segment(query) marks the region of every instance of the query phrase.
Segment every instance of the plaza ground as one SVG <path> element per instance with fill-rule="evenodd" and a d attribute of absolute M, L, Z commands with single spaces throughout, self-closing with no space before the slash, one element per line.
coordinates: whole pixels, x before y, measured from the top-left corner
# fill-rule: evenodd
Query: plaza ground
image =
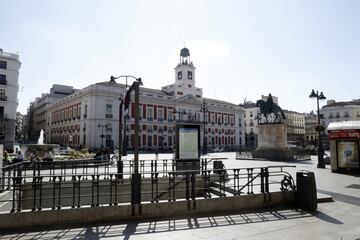
<path fill-rule="evenodd" d="M 255 212 L 229 213 L 212 216 L 190 216 L 186 218 L 153 220 L 137 222 L 106 224 L 98 226 L 79 227 L 68 227 L 58 230 L 39 231 L 0 235 L 0 239 L 132 239 L 239 239 L 345 239 L 360 239 L 360 174 L 348 174 L 332 173 L 329 165 L 324 169 L 316 169 L 317 159 L 315 155 L 309 161 L 291 162 L 279 162 L 244 160 L 235 160 L 235 153 L 211 153 L 208 157 L 225 157 L 229 160 L 224 160 L 225 168 L 254 167 L 289 164 L 297 167 L 288 169 L 295 179 L 298 170 L 314 171 L 315 175 L 318 193 L 333 196 L 334 202 L 320 203 L 316 212 L 306 212 L 296 209 L 289 209 L 285 208 L 260 210 Z M 153 159 L 155 154 L 141 154 L 140 159 Z M 168 154 L 160 154 L 159 159 L 172 157 Z"/>

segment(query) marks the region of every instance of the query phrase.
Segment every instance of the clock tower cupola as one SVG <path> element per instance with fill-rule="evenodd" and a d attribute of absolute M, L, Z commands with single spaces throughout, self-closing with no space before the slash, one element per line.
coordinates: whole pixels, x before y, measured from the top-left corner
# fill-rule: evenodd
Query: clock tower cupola
<path fill-rule="evenodd" d="M 175 68 L 175 83 L 164 87 L 161 89 L 174 95 L 176 99 L 184 96 L 190 94 L 197 98 L 202 98 L 202 89 L 195 86 L 195 67 L 192 62 L 190 58 L 190 52 L 188 48 L 185 47 L 180 50 L 180 61 Z"/>

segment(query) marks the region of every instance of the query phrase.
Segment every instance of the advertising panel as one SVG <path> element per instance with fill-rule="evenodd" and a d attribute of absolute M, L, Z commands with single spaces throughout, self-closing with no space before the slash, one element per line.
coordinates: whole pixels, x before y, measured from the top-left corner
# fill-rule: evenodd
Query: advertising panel
<path fill-rule="evenodd" d="M 358 141 L 340 141 L 342 142 L 337 142 L 337 156 L 338 168 L 359 168 L 359 145 Z"/>
<path fill-rule="evenodd" d="M 200 148 L 199 143 L 200 135 L 199 137 L 200 131 L 199 126 L 195 125 L 183 125 L 178 127 L 178 154 L 177 158 L 180 159 L 194 159 L 199 158 L 200 154 Z"/>

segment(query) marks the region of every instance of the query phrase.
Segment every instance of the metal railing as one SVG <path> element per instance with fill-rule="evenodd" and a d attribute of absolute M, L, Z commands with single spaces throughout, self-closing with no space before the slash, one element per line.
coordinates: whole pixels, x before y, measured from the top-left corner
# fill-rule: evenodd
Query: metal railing
<path fill-rule="evenodd" d="M 39 174 L 25 175 L 26 170 L 22 169 L 10 176 L 7 188 L 10 198 L 0 200 L 0 205 L 7 205 L 10 212 L 31 211 L 47 209 L 57 210 L 67 208 L 110 206 L 121 204 L 130 204 L 132 191 L 132 172 L 116 173 L 111 171 L 99 173 L 95 172 L 73 172 L 77 170 L 57 171 L 53 174 L 47 174 L 49 169 L 41 169 Z M 149 162 L 150 166 L 141 171 L 142 176 L 141 185 L 141 193 L 142 203 L 149 203 L 165 201 L 185 201 L 218 197 L 239 196 L 247 194 L 266 193 L 273 191 L 284 191 L 295 189 L 294 181 L 289 173 L 285 170 L 294 166 L 277 166 L 250 168 L 221 169 L 212 169 L 208 162 L 203 159 L 203 164 L 199 170 L 191 171 L 158 170 L 157 162 L 153 160 L 149 161 L 144 160 L 144 166 Z M 106 164 L 101 167 L 106 169 Z M 162 164 L 163 168 L 168 165 Z M 129 160 L 129 165 L 133 164 Z"/>
<path fill-rule="evenodd" d="M 83 160 L 75 160 L 40 162 L 37 161 L 35 162 L 26 161 L 9 165 L 2 168 L 0 179 L 0 192 L 7 190 L 11 187 L 13 177 L 23 177 L 23 181 L 26 181 L 27 177 L 37 176 L 37 177 L 45 175 L 50 176 L 60 175 L 62 176 L 82 174 L 106 174 L 110 172 L 110 168 L 113 163 L 112 161 L 104 160 L 85 159 Z"/>

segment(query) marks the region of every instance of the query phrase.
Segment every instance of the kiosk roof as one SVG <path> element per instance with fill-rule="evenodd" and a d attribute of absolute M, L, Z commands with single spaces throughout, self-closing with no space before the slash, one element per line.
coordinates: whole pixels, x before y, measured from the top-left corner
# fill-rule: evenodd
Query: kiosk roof
<path fill-rule="evenodd" d="M 356 129 L 360 129 L 360 121 L 343 121 L 341 122 L 333 122 L 329 123 L 328 127 L 328 131 L 345 130 Z"/>

